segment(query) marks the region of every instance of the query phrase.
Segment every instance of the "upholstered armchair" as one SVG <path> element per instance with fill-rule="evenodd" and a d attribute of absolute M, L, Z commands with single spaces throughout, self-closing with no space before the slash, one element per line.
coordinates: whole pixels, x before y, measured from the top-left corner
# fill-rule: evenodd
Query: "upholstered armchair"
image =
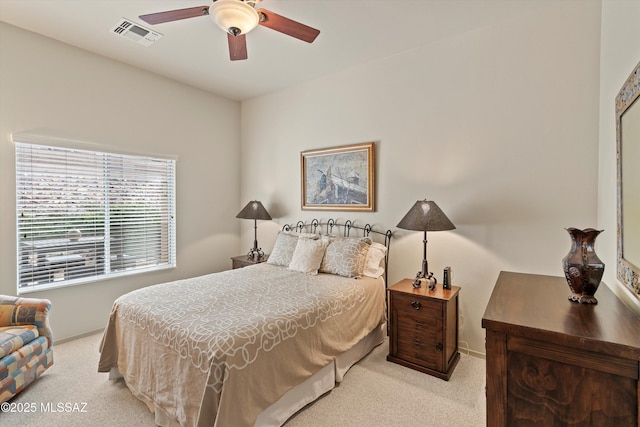
<path fill-rule="evenodd" d="M 53 364 L 53 356 L 51 348 L 53 344 L 53 334 L 49 322 L 50 301 L 45 299 L 24 298 L 0 295 L 0 403 L 8 400 L 17 394 L 38 377 Z"/>

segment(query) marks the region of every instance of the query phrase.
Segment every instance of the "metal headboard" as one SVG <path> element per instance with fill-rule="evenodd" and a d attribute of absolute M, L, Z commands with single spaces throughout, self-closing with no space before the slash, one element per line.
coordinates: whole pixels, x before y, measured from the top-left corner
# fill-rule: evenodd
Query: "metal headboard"
<path fill-rule="evenodd" d="M 368 223 L 362 226 L 355 224 L 352 220 L 347 220 L 341 223 L 333 219 L 329 219 L 324 222 L 314 219 L 308 223 L 299 220 L 295 225 L 287 224 L 283 225 L 282 230 L 286 231 L 307 232 L 315 234 L 323 233 L 332 234 L 335 226 L 338 230 L 342 229 L 342 237 L 349 237 L 352 229 L 361 231 L 363 237 L 372 237 L 371 234 L 381 236 L 384 240 L 384 244 L 387 249 L 384 261 L 384 266 L 385 286 L 388 287 L 388 264 L 391 238 L 393 234 L 391 230 L 381 231 L 376 230 Z"/>

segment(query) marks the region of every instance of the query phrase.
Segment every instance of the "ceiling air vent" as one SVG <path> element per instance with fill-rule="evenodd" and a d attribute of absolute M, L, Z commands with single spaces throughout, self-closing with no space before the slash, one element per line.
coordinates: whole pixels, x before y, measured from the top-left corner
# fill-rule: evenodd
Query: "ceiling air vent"
<path fill-rule="evenodd" d="M 122 18 L 111 30 L 112 33 L 129 39 L 144 46 L 148 46 L 152 44 L 162 36 L 161 34 L 141 26 L 129 20 Z"/>

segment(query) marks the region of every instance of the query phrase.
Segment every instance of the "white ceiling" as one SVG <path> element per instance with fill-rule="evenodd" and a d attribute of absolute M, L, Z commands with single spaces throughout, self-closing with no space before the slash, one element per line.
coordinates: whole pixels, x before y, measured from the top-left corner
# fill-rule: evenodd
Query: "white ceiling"
<path fill-rule="evenodd" d="M 206 16 L 151 26 L 137 18 L 142 14 L 211 4 L 211 0 L 0 0 L 0 20 L 63 42 L 194 86 L 236 100 L 243 100 L 282 89 L 289 86 L 331 74 L 350 67 L 412 50 L 441 39 L 489 25 L 548 6 L 558 0 L 266 0 L 257 6 L 321 30 L 320 35 L 312 45 L 260 26 L 247 35 L 248 60 L 230 62 L 225 33 Z M 114 35 L 111 30 L 121 18 L 126 18 L 163 35 L 155 44 L 145 47 L 125 38 Z"/>

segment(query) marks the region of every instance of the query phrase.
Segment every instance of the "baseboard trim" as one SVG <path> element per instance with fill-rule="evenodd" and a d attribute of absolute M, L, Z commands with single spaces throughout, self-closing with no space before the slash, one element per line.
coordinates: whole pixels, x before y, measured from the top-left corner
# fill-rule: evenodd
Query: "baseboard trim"
<path fill-rule="evenodd" d="M 98 330 L 91 331 L 70 337 L 58 340 L 55 340 L 55 335 L 54 338 L 54 348 L 55 346 L 56 345 L 61 344 L 88 336 L 93 335 L 97 333 L 103 332 L 104 329 L 96 329 Z"/>

